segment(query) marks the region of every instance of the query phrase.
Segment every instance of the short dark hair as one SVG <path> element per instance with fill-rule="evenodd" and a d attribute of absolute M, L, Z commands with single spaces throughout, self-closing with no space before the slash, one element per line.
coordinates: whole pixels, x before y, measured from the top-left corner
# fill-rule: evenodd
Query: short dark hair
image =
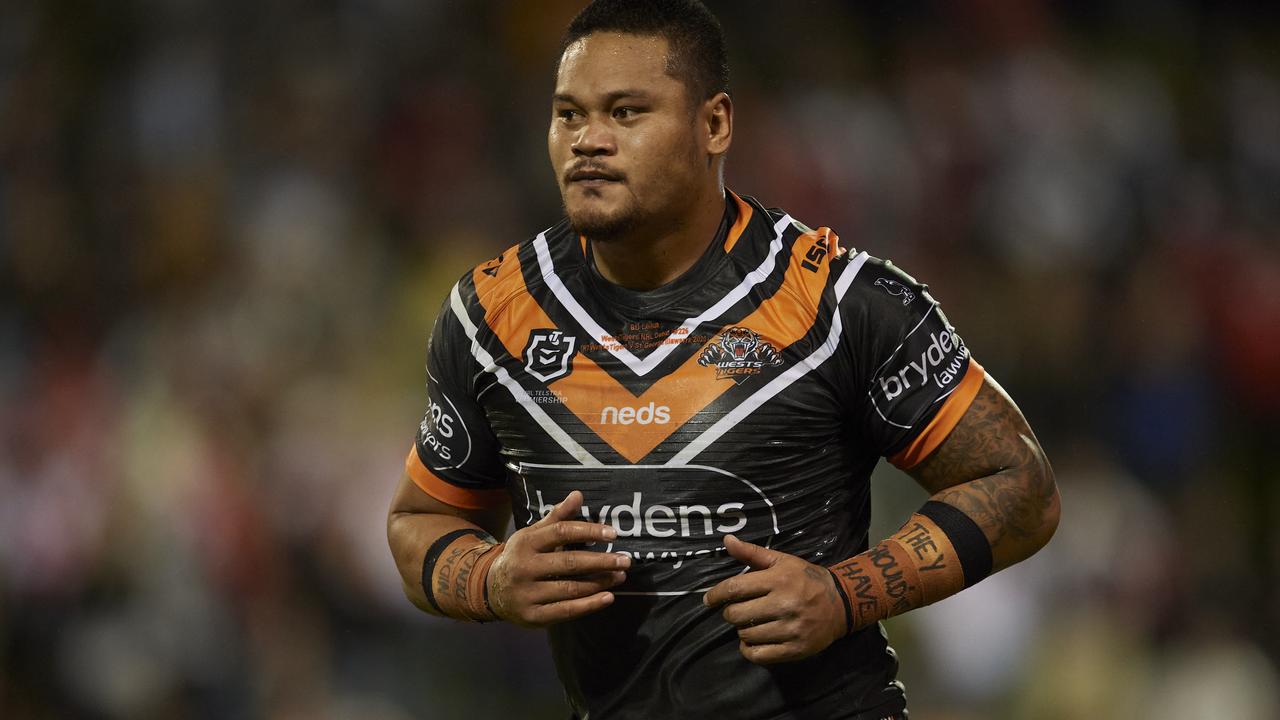
<path fill-rule="evenodd" d="M 665 38 L 669 44 L 665 72 L 685 83 L 692 97 L 699 102 L 729 89 L 729 72 L 725 39 L 718 19 L 699 0 L 594 0 L 577 15 L 570 24 L 562 41 L 556 64 L 557 73 L 565 50 L 573 43 L 596 32 L 612 32 Z"/>

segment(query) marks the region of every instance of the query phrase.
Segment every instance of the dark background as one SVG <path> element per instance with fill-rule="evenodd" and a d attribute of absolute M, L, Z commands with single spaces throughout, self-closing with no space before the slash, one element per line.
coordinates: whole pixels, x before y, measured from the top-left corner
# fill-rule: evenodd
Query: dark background
<path fill-rule="evenodd" d="M 384 512 L 425 403 L 423 361 L 428 328 L 449 284 L 469 266 L 557 221 L 560 205 L 544 149 L 556 41 L 580 2 L 302 1 L 2 2 L 0 17 L 0 718 L 564 718 L 565 711 L 540 633 L 430 619 L 404 602 L 384 539 Z M 930 285 L 977 357 L 1023 406 L 1056 468 L 1063 497 L 1063 526 L 1045 552 L 959 596 L 889 623 L 915 715 L 928 719 L 1279 718 L 1280 529 L 1280 29 L 1274 3 L 949 1 L 945 3 L 715 2 L 732 45 L 737 132 L 727 171 L 731 187 L 840 233 L 843 243 L 891 259 Z M 875 535 L 895 528 L 923 497 L 903 474 L 877 473 Z"/>

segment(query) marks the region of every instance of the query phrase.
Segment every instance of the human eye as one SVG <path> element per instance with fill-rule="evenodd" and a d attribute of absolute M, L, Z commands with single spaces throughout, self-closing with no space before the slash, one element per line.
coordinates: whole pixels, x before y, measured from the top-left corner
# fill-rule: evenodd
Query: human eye
<path fill-rule="evenodd" d="M 639 115 L 640 111 L 638 108 L 627 106 L 620 106 L 613 111 L 613 116 L 619 120 L 629 120 L 633 119 Z"/>
<path fill-rule="evenodd" d="M 576 110 L 569 108 L 561 108 L 556 110 L 555 111 L 555 116 L 560 120 L 564 122 L 574 122 L 580 115 Z"/>

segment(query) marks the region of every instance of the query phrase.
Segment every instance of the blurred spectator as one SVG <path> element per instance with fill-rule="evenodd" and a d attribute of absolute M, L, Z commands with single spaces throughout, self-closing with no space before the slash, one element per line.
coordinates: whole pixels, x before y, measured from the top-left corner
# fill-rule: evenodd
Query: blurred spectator
<path fill-rule="evenodd" d="M 559 207 L 545 156 L 546 106 L 558 33 L 582 3 L 473 2 L 55 3 L 18 0 L 0 5 L 0 634 L 0 718 L 273 717 L 563 717 L 565 711 L 541 635 L 507 627 L 463 628 L 419 614 L 403 600 L 383 537 L 385 508 L 424 402 L 422 368 L 428 327 L 448 286 L 464 269 L 557 220 Z M 932 718 L 1279 717 L 1280 462 L 1273 446 L 1280 423 L 1280 62 L 1275 11 L 1264 3 L 981 3 L 941 4 L 765 3 L 712 1 L 731 37 L 738 136 L 727 171 L 730 186 L 839 231 L 844 243 L 892 259 L 931 285 L 978 358 L 1020 399 L 1059 473 L 1065 516 L 1048 552 L 957 597 L 891 622 L 914 711 Z M 919 499 L 907 480 L 886 470 L 876 477 L 878 523 L 893 526 Z"/>

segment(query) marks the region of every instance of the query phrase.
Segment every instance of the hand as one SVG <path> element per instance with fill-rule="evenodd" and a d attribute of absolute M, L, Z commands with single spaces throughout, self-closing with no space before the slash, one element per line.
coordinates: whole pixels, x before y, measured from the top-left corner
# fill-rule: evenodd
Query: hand
<path fill-rule="evenodd" d="M 835 580 L 828 570 L 795 556 L 765 548 L 727 535 L 724 544 L 731 556 L 749 566 L 751 571 L 722 581 L 706 593 L 703 604 L 713 608 L 723 606 L 722 615 L 726 621 L 738 628 L 740 653 L 751 662 L 764 665 L 798 660 L 818 653 L 846 633 L 846 616 L 843 602 L 835 586 Z"/>
<path fill-rule="evenodd" d="M 566 545 L 612 541 L 618 536 L 613 526 L 569 519 L 579 515 L 583 500 L 581 492 L 575 490 L 538 522 L 517 531 L 506 541 L 504 550 L 493 562 L 486 579 L 490 606 L 499 618 L 526 627 L 541 627 L 580 617 L 600 610 L 613 603 L 614 595 L 606 590 L 626 581 L 625 569 L 630 566 L 631 558 L 623 554 L 561 549 Z"/>

